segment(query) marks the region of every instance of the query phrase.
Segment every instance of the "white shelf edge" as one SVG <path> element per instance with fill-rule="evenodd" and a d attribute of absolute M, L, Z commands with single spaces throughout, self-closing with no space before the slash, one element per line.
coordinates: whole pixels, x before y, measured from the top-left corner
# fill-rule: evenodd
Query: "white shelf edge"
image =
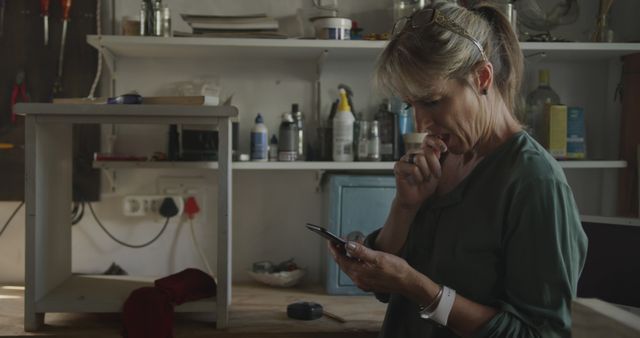
<path fill-rule="evenodd" d="M 307 162 L 233 162 L 231 167 L 235 170 L 345 170 L 349 171 L 370 170 L 392 170 L 395 162 L 320 162 L 311 161 Z M 97 161 L 93 163 L 93 168 L 108 169 L 197 169 L 214 170 L 218 169 L 217 162 L 212 162 L 200 161 L 196 162 L 142 161 Z M 624 168 L 628 165 L 626 161 L 559 161 L 561 167 L 567 169 L 609 169 Z"/>
<path fill-rule="evenodd" d="M 580 216 L 582 222 L 594 223 L 601 224 L 610 224 L 619 225 L 640 227 L 640 218 L 613 217 L 609 216 L 602 216 L 584 215 Z"/>
<path fill-rule="evenodd" d="M 154 277 L 117 276 L 107 275 L 72 275 L 66 280 L 36 303 L 36 312 L 57 312 L 102 313 L 121 312 L 123 304 L 133 290 L 147 286 L 153 286 Z M 214 297 L 206 299 L 185 303 L 175 307 L 175 312 L 201 312 L 216 313 L 216 302 Z"/>
<path fill-rule="evenodd" d="M 627 167 L 627 162 L 622 160 L 604 160 L 600 161 L 596 160 L 568 160 L 566 161 L 558 161 L 561 167 L 567 169 L 618 169 Z"/>
<path fill-rule="evenodd" d="M 87 42 L 96 49 L 105 48 L 118 57 L 203 57 L 215 55 L 222 51 L 238 57 L 255 55 L 252 51 L 259 52 L 262 58 L 317 61 L 318 53 L 326 50 L 335 58 L 342 60 L 360 60 L 371 57 L 377 57 L 389 41 L 345 40 L 347 41 L 304 39 L 252 39 L 238 38 L 172 37 L 123 36 L 115 35 L 87 35 Z M 640 52 L 640 43 L 606 43 L 584 42 L 520 42 L 520 47 L 525 54 L 540 52 L 545 52 L 548 59 L 605 59 L 614 58 L 633 53 Z"/>

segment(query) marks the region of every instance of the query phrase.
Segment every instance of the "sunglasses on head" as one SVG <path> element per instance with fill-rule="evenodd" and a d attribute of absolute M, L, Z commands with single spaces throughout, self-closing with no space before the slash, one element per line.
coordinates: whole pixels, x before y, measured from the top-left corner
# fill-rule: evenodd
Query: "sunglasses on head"
<path fill-rule="evenodd" d="M 415 30 L 427 25 L 434 23 L 442 27 L 471 41 L 478 49 L 484 61 L 488 60 L 481 44 L 480 44 L 478 40 L 471 36 L 465 29 L 436 9 L 428 8 L 427 9 L 423 9 L 413 13 L 412 15 L 401 18 L 394 24 L 392 31 L 392 37 L 402 32 L 407 27 Z"/>

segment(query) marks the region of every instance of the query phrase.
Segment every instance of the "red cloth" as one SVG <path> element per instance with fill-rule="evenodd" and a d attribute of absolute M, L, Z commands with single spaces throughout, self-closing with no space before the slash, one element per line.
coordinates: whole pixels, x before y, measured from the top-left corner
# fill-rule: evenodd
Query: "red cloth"
<path fill-rule="evenodd" d="M 167 292 L 174 304 L 179 305 L 185 302 L 211 297 L 216 295 L 216 284 L 214 279 L 206 273 L 200 270 L 192 268 L 188 268 L 178 273 L 159 279 L 155 281 L 155 286 Z"/>
<path fill-rule="evenodd" d="M 174 310 L 170 300 L 169 294 L 162 290 L 155 287 L 143 287 L 133 291 L 125 302 L 123 309 L 124 332 L 123 336 L 129 338 L 173 338 L 173 314 Z"/>
<path fill-rule="evenodd" d="M 173 338 L 173 322 L 174 304 L 179 305 L 185 302 L 216 296 L 216 284 L 213 278 L 201 270 L 190 268 L 178 273 L 156 280 L 153 287 L 143 287 L 135 290 L 130 294 L 123 307 L 124 337 L 131 338 Z"/>

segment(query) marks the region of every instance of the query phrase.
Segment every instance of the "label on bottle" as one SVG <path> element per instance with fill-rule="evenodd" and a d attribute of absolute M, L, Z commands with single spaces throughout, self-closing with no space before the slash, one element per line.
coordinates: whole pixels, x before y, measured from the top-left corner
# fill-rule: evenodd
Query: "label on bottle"
<path fill-rule="evenodd" d="M 353 160 L 353 124 L 343 124 L 335 123 L 333 128 L 334 138 L 334 158 L 344 157 L 346 156 L 351 158 L 347 160 Z"/>
<path fill-rule="evenodd" d="M 366 160 L 368 156 L 369 152 L 368 140 L 364 139 L 363 140 L 359 140 L 358 145 L 358 159 L 361 160 Z"/>
<path fill-rule="evenodd" d="M 267 160 L 268 155 L 267 133 L 251 132 L 250 136 L 251 142 L 251 149 L 250 153 L 251 159 L 256 161 Z"/>

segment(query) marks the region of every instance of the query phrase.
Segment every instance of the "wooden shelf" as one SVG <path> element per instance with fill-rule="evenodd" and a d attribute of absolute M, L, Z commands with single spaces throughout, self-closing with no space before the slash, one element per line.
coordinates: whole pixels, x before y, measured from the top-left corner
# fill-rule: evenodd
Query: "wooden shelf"
<path fill-rule="evenodd" d="M 388 41 L 348 41 L 301 39 L 255 39 L 233 38 L 171 37 L 163 37 L 96 35 L 87 35 L 87 42 L 95 48 L 104 48 L 117 57 L 152 58 L 215 58 L 230 59 L 259 58 L 263 60 L 316 61 L 322 52 L 327 51 L 331 60 L 349 61 L 374 60 L 386 45 Z M 521 42 L 521 47 L 525 55 L 544 52 L 547 60 L 597 60 L 617 58 L 624 55 L 640 52 L 640 43 L 604 43 L 582 42 Z"/>
<path fill-rule="evenodd" d="M 235 170 L 329 170 L 352 171 L 369 171 L 392 170 L 395 162 L 233 162 L 231 167 Z M 187 162 L 155 161 L 95 161 L 92 167 L 103 169 L 191 169 L 214 170 L 218 169 L 217 162 Z M 608 169 L 625 168 L 627 165 L 626 161 L 560 161 L 561 168 L 570 169 Z"/>
<path fill-rule="evenodd" d="M 153 281 L 158 278 L 146 277 L 91 275 L 73 275 L 66 280 L 40 300 L 36 302 L 36 312 L 71 312 L 94 313 L 121 312 L 123 304 L 133 290 L 147 286 L 153 286 Z M 214 297 L 203 300 L 185 303 L 175 307 L 175 312 L 216 312 L 216 302 Z"/>

